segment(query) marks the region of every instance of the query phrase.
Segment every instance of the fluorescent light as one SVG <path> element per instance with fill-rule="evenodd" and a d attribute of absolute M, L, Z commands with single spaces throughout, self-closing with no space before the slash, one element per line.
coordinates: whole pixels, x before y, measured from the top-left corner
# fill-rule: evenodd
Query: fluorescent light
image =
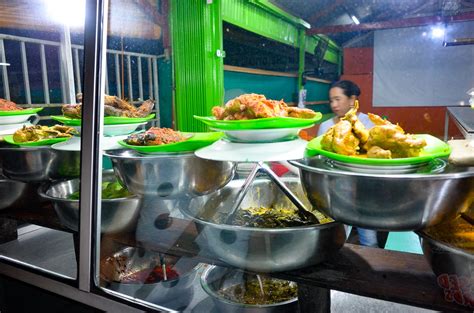
<path fill-rule="evenodd" d="M 442 38 L 444 36 L 445 32 L 444 28 L 439 26 L 438 26 L 431 28 L 431 36 L 434 38 Z"/>
<path fill-rule="evenodd" d="M 356 16 L 352 15 L 351 14 L 351 18 L 353 22 L 357 25 L 361 24 L 360 23 L 360 22 Z"/>
<path fill-rule="evenodd" d="M 44 0 L 47 6 L 47 10 L 50 18 L 56 22 L 73 27 L 83 26 L 85 22 L 85 0 Z"/>
<path fill-rule="evenodd" d="M 0 66 L 10 66 L 10 63 L 6 63 L 0 62 Z"/>

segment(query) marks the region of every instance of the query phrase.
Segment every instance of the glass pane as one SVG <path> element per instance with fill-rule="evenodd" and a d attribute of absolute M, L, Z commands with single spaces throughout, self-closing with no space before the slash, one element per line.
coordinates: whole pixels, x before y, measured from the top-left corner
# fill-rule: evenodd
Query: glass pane
<path fill-rule="evenodd" d="M 297 304 L 304 308 L 314 297 L 329 298 L 328 292 L 311 286 L 321 286 L 346 291 L 348 282 L 340 277 L 357 277 L 368 282 L 352 293 L 420 305 L 410 294 L 400 295 L 395 287 L 408 277 L 419 283 L 418 277 L 398 263 L 387 266 L 385 257 L 419 264 L 421 255 L 397 254 L 390 250 L 423 254 L 416 231 L 436 227 L 467 210 L 472 201 L 472 168 L 452 164 L 472 164 L 472 158 L 449 159 L 448 138 L 472 141 L 474 121 L 469 103 L 474 82 L 474 67 L 472 39 L 472 6 L 465 1 L 244 1 L 133 1 L 110 0 L 107 40 L 105 107 L 103 175 L 100 223 L 101 235 L 97 240 L 96 285 L 112 297 L 122 298 L 156 308 L 194 312 L 229 312 L 259 304 L 273 304 L 288 312 L 297 312 Z M 382 295 L 370 277 L 378 269 L 390 278 L 390 296 Z M 428 265 L 423 275 L 432 275 Z M 422 303 L 427 308 L 433 308 L 433 303 Z"/>
<path fill-rule="evenodd" d="M 0 185 L 1 258 L 35 267 L 39 270 L 70 279 L 77 278 L 78 206 L 78 200 L 73 200 L 73 192 L 79 191 L 80 157 L 80 112 L 76 103 L 76 94 L 82 93 L 83 59 L 83 48 L 85 9 L 85 1 L 25 1 L 0 1 L 2 20 L 0 27 L 0 143 L 1 174 Z M 77 126 L 68 126 L 64 117 L 68 113 L 76 113 Z"/>

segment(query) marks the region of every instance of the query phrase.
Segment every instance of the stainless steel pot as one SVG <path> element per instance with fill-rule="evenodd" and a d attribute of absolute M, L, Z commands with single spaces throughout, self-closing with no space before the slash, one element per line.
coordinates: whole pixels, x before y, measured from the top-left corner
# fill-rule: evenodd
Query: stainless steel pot
<path fill-rule="evenodd" d="M 110 158 L 115 172 L 129 190 L 136 194 L 140 194 L 171 198 L 186 196 L 192 197 L 207 194 L 216 190 L 227 184 L 234 177 L 235 167 L 234 162 L 215 161 L 202 159 L 197 157 L 192 153 L 161 154 L 151 155 L 143 155 L 131 150 L 109 150 L 104 154 Z"/>
<path fill-rule="evenodd" d="M 299 168 L 301 180 L 307 195 L 314 207 L 336 220 L 343 223 L 364 228 L 393 231 L 401 231 L 416 230 L 439 223 L 444 219 L 452 218 L 459 212 L 466 209 L 474 199 L 474 168 L 452 166 L 441 160 L 435 161 L 444 163 L 441 172 L 437 166 L 436 173 L 390 174 L 360 173 L 335 169 L 325 157 L 315 157 L 296 161 L 288 161 L 293 165 Z"/>
<path fill-rule="evenodd" d="M 215 216 L 228 213 L 245 180 L 233 180 L 223 188 L 211 194 L 191 199 L 188 206 L 180 207 L 181 212 L 188 218 L 194 220 L 200 234 L 196 241 L 202 250 L 233 266 L 257 272 L 274 272 L 292 270 L 302 268 L 320 263 L 340 249 L 345 241 L 345 230 L 342 224 L 336 222 L 307 226 L 280 228 L 267 228 L 245 227 L 221 224 L 215 221 Z M 264 179 L 256 179 L 251 186 L 241 204 L 241 208 L 269 206 L 273 203 L 284 203 L 290 207 L 294 207 L 293 203 L 287 198 L 272 181 Z M 284 182 L 299 198 L 304 204 L 309 204 L 303 193 L 299 180 L 294 178 L 284 178 Z"/>
<path fill-rule="evenodd" d="M 0 179 L 0 210 L 10 207 L 19 201 L 25 196 L 25 192 L 27 189 L 27 184 L 23 182 L 5 179 Z"/>

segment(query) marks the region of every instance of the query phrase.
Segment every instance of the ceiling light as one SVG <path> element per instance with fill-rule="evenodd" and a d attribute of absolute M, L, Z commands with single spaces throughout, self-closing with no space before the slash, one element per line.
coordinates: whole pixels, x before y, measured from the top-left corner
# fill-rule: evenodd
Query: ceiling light
<path fill-rule="evenodd" d="M 357 25 L 361 24 L 360 23 L 360 22 L 356 16 L 352 15 L 351 14 L 351 18 L 353 22 Z"/>
<path fill-rule="evenodd" d="M 71 0 L 67 1 L 61 0 L 44 0 L 46 4 L 49 15 L 50 18 L 59 23 L 73 27 L 83 26 L 85 22 L 85 0 Z"/>
<path fill-rule="evenodd" d="M 431 29 L 431 34 L 433 38 L 442 38 L 444 36 L 445 32 L 444 28 L 442 27 L 436 26 Z"/>

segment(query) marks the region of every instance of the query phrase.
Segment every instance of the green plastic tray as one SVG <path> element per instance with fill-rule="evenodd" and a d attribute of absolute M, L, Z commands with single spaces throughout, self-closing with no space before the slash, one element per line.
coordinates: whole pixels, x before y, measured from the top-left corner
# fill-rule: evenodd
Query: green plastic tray
<path fill-rule="evenodd" d="M 322 114 L 320 112 L 316 112 L 316 116 L 310 119 L 287 117 L 278 117 L 264 118 L 245 120 L 218 120 L 214 117 L 210 116 L 209 117 L 195 116 L 193 117 L 203 122 L 209 126 L 216 129 L 225 130 L 239 130 L 260 129 L 283 128 L 309 127 L 315 124 L 322 118 Z"/>
<path fill-rule="evenodd" d="M 46 139 L 37 141 L 23 142 L 17 142 L 13 140 L 13 135 L 8 135 L 3 137 L 6 142 L 12 144 L 22 146 L 40 146 L 51 145 L 57 143 L 66 141 L 70 139 L 70 137 L 66 138 L 67 137 L 56 138 Z"/>
<path fill-rule="evenodd" d="M 44 109 L 41 107 L 38 108 L 31 108 L 22 110 L 8 111 L 0 111 L 0 116 L 8 116 L 21 115 L 34 114 Z"/>
<path fill-rule="evenodd" d="M 119 117 L 113 116 L 108 116 L 104 117 L 104 124 L 107 125 L 130 124 L 147 122 L 149 120 L 155 117 L 154 113 L 142 118 Z M 53 116 L 55 115 L 51 116 L 52 119 L 60 122 L 68 126 L 81 126 L 81 119 L 75 119 L 63 116 Z"/>
<path fill-rule="evenodd" d="M 160 153 L 181 152 L 194 151 L 198 149 L 209 145 L 222 138 L 224 134 L 221 132 L 212 132 L 190 133 L 184 133 L 183 131 L 182 135 L 190 135 L 191 137 L 184 141 L 175 143 L 158 145 L 148 146 L 144 146 L 130 145 L 122 140 L 118 141 L 119 144 L 127 148 L 135 150 L 141 153 L 149 154 Z"/>
<path fill-rule="evenodd" d="M 418 134 L 413 136 L 417 138 L 423 138 L 426 140 L 427 144 L 417 157 L 386 159 L 367 158 L 363 157 L 349 156 L 339 154 L 322 149 L 321 144 L 322 135 L 310 141 L 306 148 L 306 156 L 310 157 L 317 155 L 322 155 L 335 160 L 348 163 L 364 164 L 369 165 L 405 165 L 421 163 L 437 158 L 450 156 L 451 150 L 449 145 L 443 141 L 435 137 L 428 134 Z"/>

